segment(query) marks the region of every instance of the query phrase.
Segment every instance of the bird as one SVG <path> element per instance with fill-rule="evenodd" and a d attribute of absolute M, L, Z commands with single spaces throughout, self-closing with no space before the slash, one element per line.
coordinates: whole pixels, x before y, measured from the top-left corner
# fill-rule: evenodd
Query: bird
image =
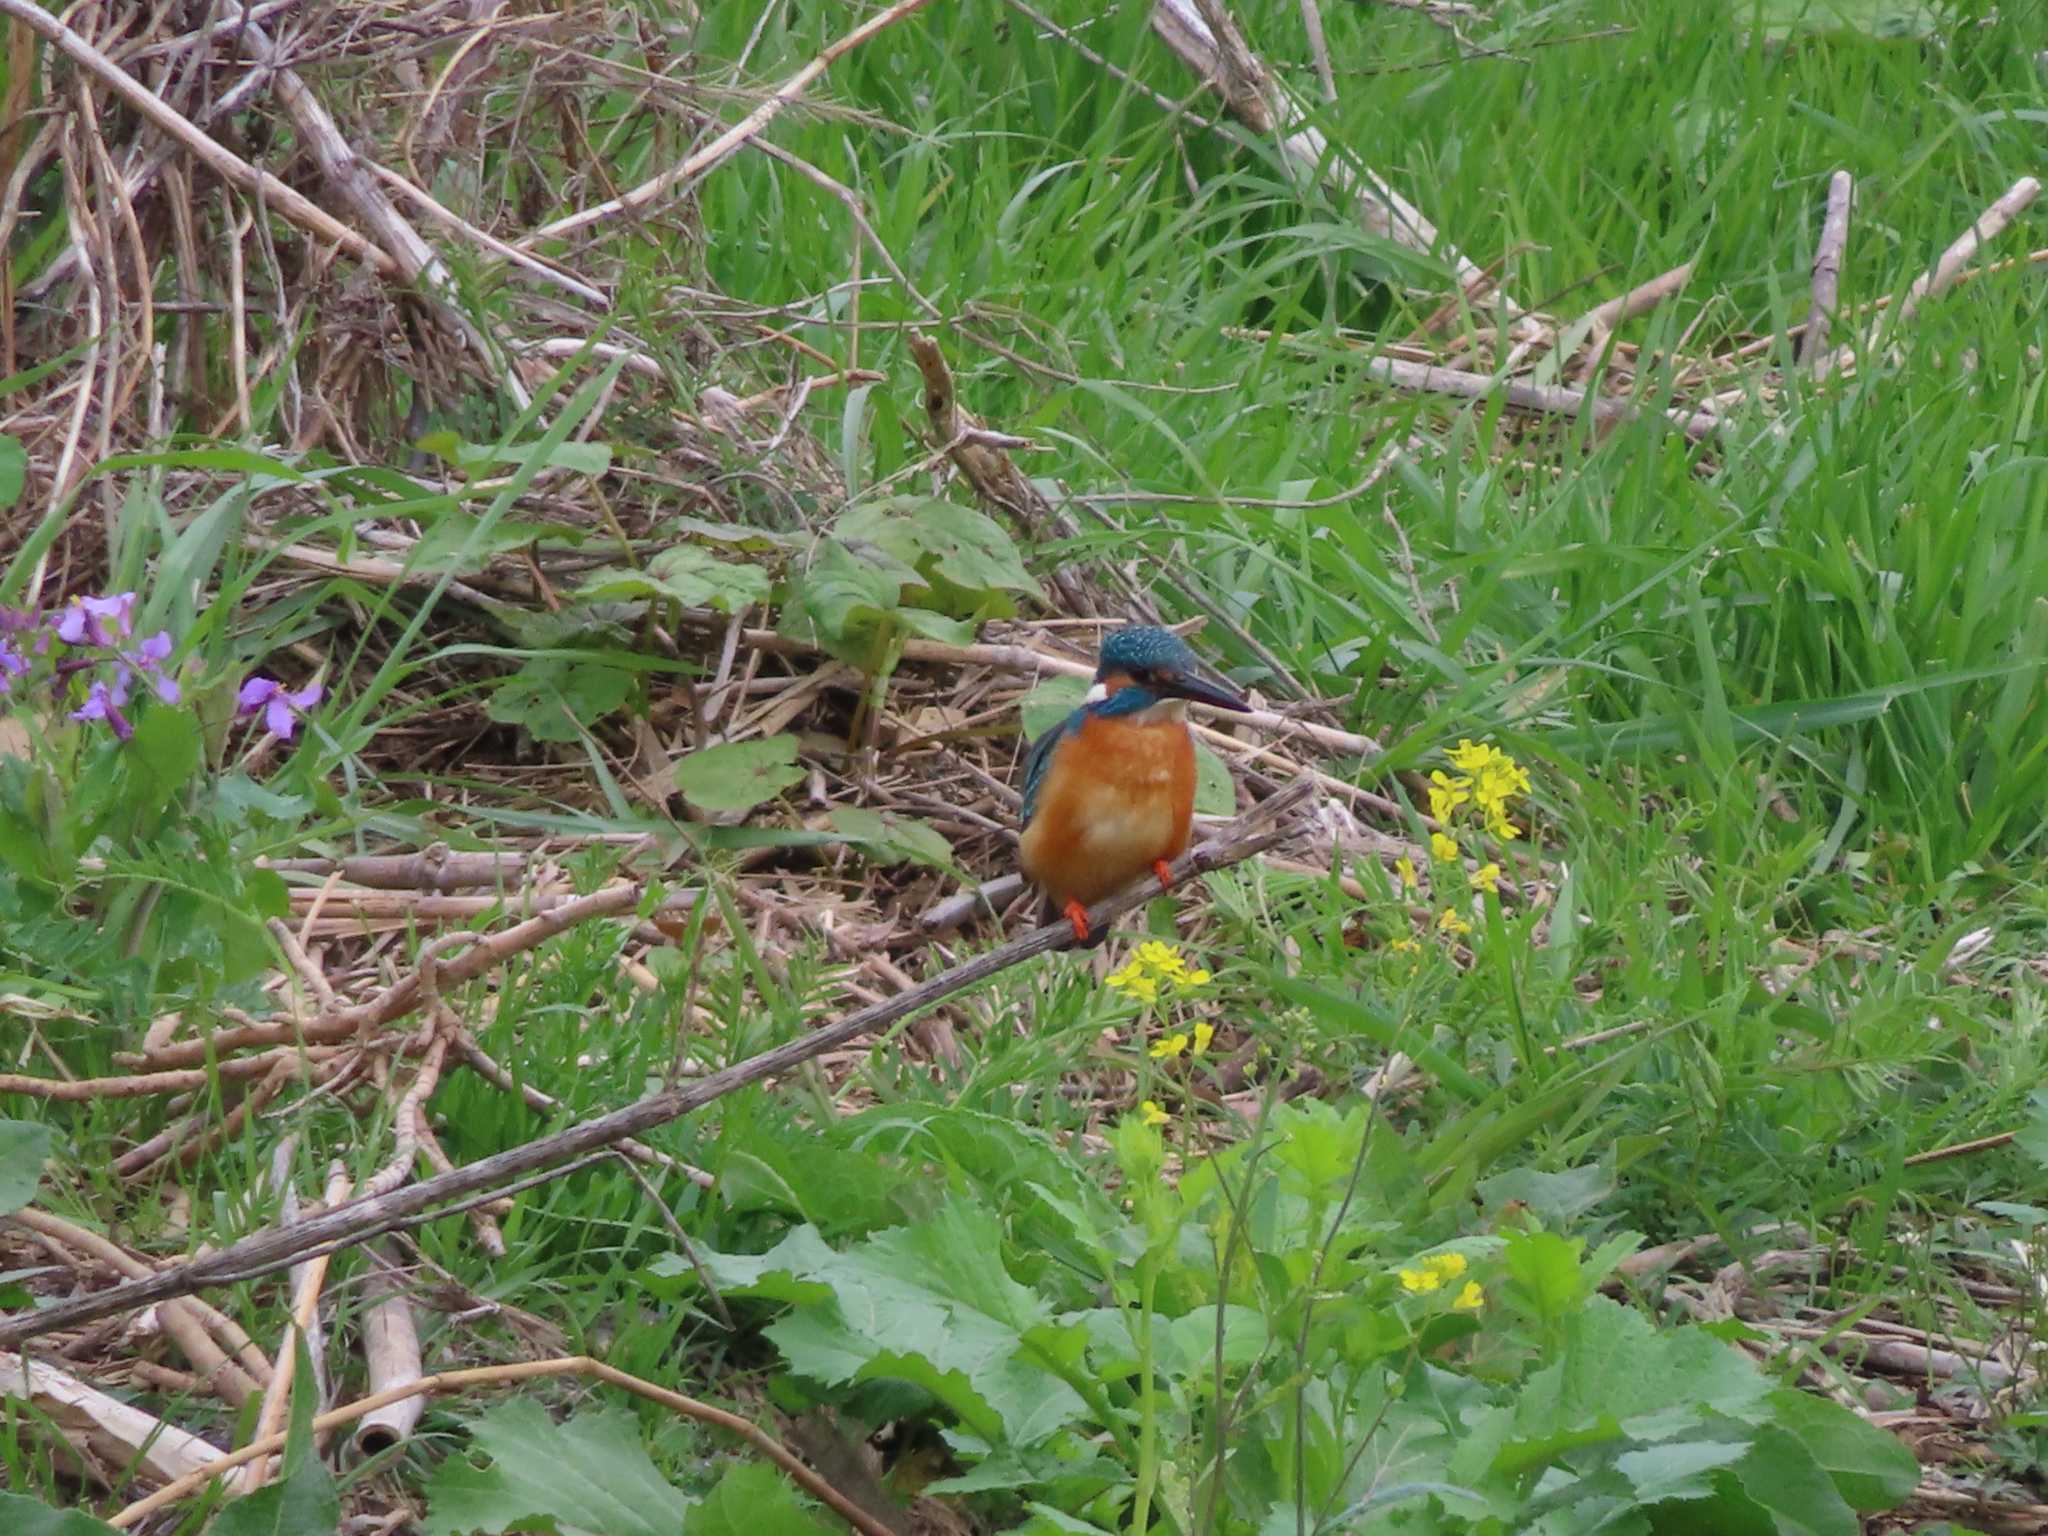
<path fill-rule="evenodd" d="M 1251 708 L 1237 693 L 1199 677 L 1197 656 L 1182 639 L 1161 627 L 1131 626 L 1112 632 L 1103 643 L 1094 680 L 1080 707 L 1032 744 L 1027 755 L 1022 800 L 1020 853 L 1024 873 L 1072 924 L 1078 943 L 1091 943 L 1086 908 L 1151 870 L 1165 890 L 1171 887 L 1170 861 L 1186 850 L 1190 839 L 1196 779 L 1194 743 L 1185 719 L 1188 701 L 1241 713 Z"/>

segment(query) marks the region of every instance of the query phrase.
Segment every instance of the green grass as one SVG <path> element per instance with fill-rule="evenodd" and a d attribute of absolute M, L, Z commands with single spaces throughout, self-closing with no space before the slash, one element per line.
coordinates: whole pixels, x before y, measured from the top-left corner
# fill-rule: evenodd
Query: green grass
<path fill-rule="evenodd" d="M 1105 1073 L 1158 1084 L 1126 1009 L 1069 956 L 1000 977 L 962 1018 L 954 1065 L 877 1050 L 854 1075 L 863 1113 L 841 1120 L 816 1077 L 746 1092 L 653 1138 L 719 1184 L 661 1183 L 690 1242 L 736 1265 L 806 1223 L 838 1249 L 971 1206 L 1023 1287 L 1072 1311 L 1164 1285 L 1178 1306 L 1251 1296 L 1320 1393 L 1365 1392 L 1360 1356 L 1315 1353 L 1318 1276 L 1285 1272 L 1287 1252 L 1385 1261 L 1512 1230 L 1494 1179 L 1582 1180 L 1594 1203 L 1552 1223 L 1588 1240 L 1722 1235 L 1739 1256 L 1785 1244 L 1766 1225 L 1791 1222 L 1845 1257 L 1812 1297 L 1983 1338 L 2034 1317 L 1981 1318 L 1953 1278 L 2034 1232 L 2047 1052 L 2040 971 L 2048 545 L 2041 266 L 1967 282 L 1826 384 L 1791 379 L 1703 447 L 1645 419 L 1604 434 L 1379 389 L 1360 364 L 1437 309 L 1446 269 L 1363 234 L 1346 211 L 1296 187 L 1269 147 L 1172 117 L 1000 3 L 962 0 L 883 32 L 771 129 L 774 141 L 854 190 L 874 231 L 943 323 L 887 277 L 839 201 L 778 161 L 742 153 L 675 210 L 562 258 L 616 283 L 622 324 L 669 367 L 674 397 L 627 382 L 596 430 L 659 519 L 703 513 L 674 483 L 665 415 L 713 383 L 744 395 L 786 375 L 793 354 L 740 321 L 706 326 L 703 286 L 885 384 L 817 392 L 801 418 L 828 469 L 785 496 L 735 449 L 727 491 L 765 529 L 822 528 L 841 503 L 917 487 L 925 443 L 906 326 L 940 339 L 968 410 L 1044 446 L 1025 468 L 1090 503 L 1081 540 L 1032 558 L 1132 560 L 1175 614 L 1219 613 L 1199 643 L 1245 685 L 1341 698 L 1342 723 L 1387 745 L 1384 762 L 1324 765 L 1389 793 L 1462 737 L 1510 749 L 1536 777 L 1524 820 L 1554 870 L 1548 905 L 1495 910 L 1467 966 L 1386 947 L 1408 930 L 1386 878 L 1362 905 L 1329 881 L 1231 872 L 1194 936 L 1223 1039 L 1259 1051 L 1254 1087 L 1311 1068 L 1338 1107 L 1398 1047 L 1424 1075 L 1361 1127 L 1276 1137 L 1273 1167 L 1326 1133 L 1365 1174 L 1355 1212 L 1334 1214 L 1247 1153 L 1162 1249 L 1146 1196 L 1098 1254 L 1073 1216 L 1145 1163 L 1096 1143 Z M 1677 390 L 1669 365 L 1800 321 L 1828 175 L 1857 177 L 1843 301 L 1896 300 L 1992 199 L 2040 167 L 2048 83 L 2018 14 L 1938 20 L 1934 31 L 1778 30 L 1786 7 L 1506 3 L 1466 28 L 1475 58 L 1418 16 L 1333 0 L 1322 7 L 1340 92 L 1312 121 L 1398 188 L 1522 302 L 1568 317 L 1690 260 L 1684 296 L 1625 328 L 1649 406 Z M 109 538 L 108 588 L 141 584 L 216 682 L 293 643 L 357 657 L 277 783 L 302 805 L 207 801 L 191 828 L 144 815 L 111 867 L 167 886 L 169 919 L 130 911 L 96 875 L 1 885 L 0 988 L 78 1004 L 39 1032 L 74 1074 L 107 1073 L 139 1022 L 171 1007 L 255 1006 L 247 969 L 192 938 L 206 911 L 265 898 L 217 871 L 260 854 L 448 836 L 445 816 L 381 790 L 376 740 L 545 651 L 650 682 L 678 665 L 624 628 L 596 642 L 529 614 L 453 620 L 408 592 L 327 580 L 271 604 L 231 465 L 212 521 L 164 506 L 151 465 L 109 471 L 138 492 Z M 736 1334 L 688 1283 L 650 1289 L 649 1268 L 677 1245 L 639 1186 L 603 1166 L 521 1195 L 496 1265 L 449 1219 L 417 1234 L 420 1253 L 475 1297 L 532 1311 L 622 1369 L 707 1394 L 744 1386 L 793 1406 L 764 1301 L 740 1301 Z M 498 1059 L 582 1117 L 633 1099 L 669 1059 L 682 982 L 643 997 L 617 976 L 618 933 L 579 932 L 460 1004 Z M 48 1204 L 166 1248 L 231 1241 L 276 1215 L 259 1176 L 287 1130 L 302 1190 L 339 1154 L 361 1178 L 386 1156 L 385 1128 L 310 1098 L 192 1169 L 190 1213 L 93 1170 L 160 1121 L 127 1101 L 7 1111 L 60 1124 L 71 1147 Z M 843 1005 L 845 971 L 813 952 L 772 968 L 739 937 L 708 947 L 692 996 L 715 1025 L 692 1049 L 732 1061 Z M 652 825 L 588 742 L 551 789 L 516 797 L 454 762 L 423 770 L 438 790 L 472 792 L 468 837 Z M 779 82 L 855 22 L 849 7 L 708 7 L 694 34 L 695 87 Z M 472 213 L 575 206 L 554 124 L 530 117 L 521 144 L 447 166 L 437 192 Z M 674 99 L 588 85 L 577 108 L 610 185 L 631 186 L 683 152 Z M 388 438 L 384 479 L 329 475 L 292 516 L 293 537 L 340 540 L 394 494 L 425 524 L 458 506 L 399 483 L 407 448 Z M 471 1075 L 451 1075 L 433 1102 L 450 1155 L 464 1163 L 538 1134 L 544 1123 Z M 1062 18 L 1151 89 L 1179 99 L 1193 88 L 1131 6 Z M 1267 0 L 1242 8 L 1253 44 L 1312 100 L 1298 6 Z M 868 1384 L 837 1399 L 849 1421 L 973 1421 L 947 1398 Z M 641 1409 L 658 1465 L 681 1487 L 710 1487 L 703 1439 Z M 1240 1291 L 1212 1252 L 1208 1297 L 1190 1246 L 1238 1223 L 1258 1234 L 1258 1286 Z M 1241 1421 L 1307 1482 L 1311 1456 L 1271 1389 Z M 1098 1382 L 1146 1430 L 1217 1422 L 1200 1390 L 1161 1421 L 1130 1375 Z M 529 1352 L 500 1318 L 429 1340 L 459 1364 Z M 4 1422 L 8 1487 L 62 1490 L 25 1422 Z M 1271 1118 L 1173 1100 L 1181 1149 L 1197 1124 L 1258 1141 Z M 1072 1520 L 1123 1520 L 1040 1467 L 1026 1487 Z M 553 448 L 599 394 L 582 372 L 543 403 Z M 1499 1347 L 1544 1359 L 1572 1323 L 1537 1307 Z M 480 317 L 523 315 L 500 269 L 461 267 Z M 391 1475 L 414 1489 L 460 1440 L 452 1413 Z M 1153 1449 L 1132 1461 L 1155 1511 L 1191 1507 Z M 511 425 L 481 392 L 440 414 L 481 441 Z M 259 1284 L 215 1299 L 270 1338 L 279 1300 Z M 1364 1444 L 1391 1409 L 1331 1402 L 1324 1423 Z M 1913 1155 L 2028 1126 L 2020 1146 L 1914 1165 Z M 506 494 L 465 504 L 483 541 L 504 517 L 545 517 Z M 2041 246 L 2038 206 L 1982 259 Z M 2024 1420 L 1998 1443 L 2015 1475 L 2033 1456 Z M 166 1410 L 187 1426 L 230 1428 L 203 1400 Z M 991 1522 L 1021 1522 L 1023 1492 L 975 1506 Z M 1387 448 L 1405 444 L 1397 470 L 1347 498 Z M 585 46 L 638 66 L 621 28 Z M 1989 943 L 1952 969 L 1957 941 L 1987 928 Z M 1289 666 L 1276 678 L 1232 626 Z M 673 877 L 724 879 L 715 857 Z"/>

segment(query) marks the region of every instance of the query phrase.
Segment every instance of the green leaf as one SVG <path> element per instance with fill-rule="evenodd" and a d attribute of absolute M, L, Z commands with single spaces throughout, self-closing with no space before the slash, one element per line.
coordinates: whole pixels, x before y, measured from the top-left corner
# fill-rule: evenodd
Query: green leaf
<path fill-rule="evenodd" d="M 624 669 L 597 663 L 573 663 L 553 658 L 537 658 L 497 686 L 488 701 L 487 712 L 491 720 L 523 727 L 536 741 L 567 742 L 580 740 L 582 731 L 622 705 L 633 691 L 634 675 Z"/>
<path fill-rule="evenodd" d="M 1788 1431 L 1768 1425 L 1758 1430 L 1748 1454 L 1731 1469 L 1745 1494 L 1772 1515 L 1781 1536 L 1858 1536 L 1861 1526 L 1857 1516 L 1801 1441 Z"/>
<path fill-rule="evenodd" d="M 1511 1280 L 1510 1293 L 1539 1319 L 1554 1320 L 1565 1317 L 1585 1294 L 1579 1262 L 1583 1239 L 1567 1239 L 1549 1231 L 1510 1231 L 1502 1254 Z"/>
<path fill-rule="evenodd" d="M 1619 1455 L 1614 1465 L 1632 1486 L 1642 1504 L 1713 1497 L 1715 1489 L 1711 1474 L 1715 1469 L 1733 1464 L 1749 1452 L 1749 1446 L 1743 1441 L 1672 1441 Z"/>
<path fill-rule="evenodd" d="M 121 759 L 122 770 L 134 785 L 134 808 L 150 818 L 163 810 L 191 779 L 200 764 L 202 741 L 198 719 L 191 711 L 153 703 L 142 711 Z"/>
<path fill-rule="evenodd" d="M 10 509 L 17 501 L 25 484 L 27 457 L 22 444 L 12 436 L 0 434 L 0 511 Z"/>
<path fill-rule="evenodd" d="M 833 528 L 834 537 L 851 545 L 871 544 L 912 569 L 928 591 L 927 605 L 957 616 L 980 618 L 1012 616 L 1017 610 L 1008 593 L 1038 593 L 1010 536 L 995 521 L 970 507 L 934 498 L 900 497 L 856 506 L 841 516 Z"/>
<path fill-rule="evenodd" d="M 62 1511 L 54 1509 L 35 1498 L 0 1491 L 0 1530 L 11 1536 L 118 1536 L 114 1528 L 79 1511 Z"/>
<path fill-rule="evenodd" d="M 789 733 L 763 739 L 721 744 L 690 753 L 677 761 L 673 769 L 674 788 L 701 809 L 709 811 L 745 811 L 775 798 L 805 778 L 805 772 L 796 762 L 797 738 Z"/>
<path fill-rule="evenodd" d="M 1026 1348 L 1025 1334 L 1052 1321 L 1048 1302 L 1011 1278 L 1002 1266 L 1003 1231 L 992 1214 L 957 1198 L 924 1222 L 880 1232 L 840 1254 L 826 1246 L 812 1227 L 799 1227 L 770 1252 L 761 1256 L 699 1255 L 723 1295 L 752 1295 L 797 1303 L 797 1310 L 765 1330 L 796 1373 L 830 1386 L 881 1378 L 913 1382 L 958 1414 L 973 1434 L 991 1443 L 1034 1444 L 1081 1418 L 1086 1409 L 1077 1394 Z"/>
<path fill-rule="evenodd" d="M 1019 702 L 1026 737 L 1034 740 L 1061 723 L 1076 709 L 1082 706 L 1090 684 L 1084 679 L 1069 677 L 1051 677 L 1042 682 Z"/>
<path fill-rule="evenodd" d="M 915 579 L 915 573 L 876 551 L 858 553 L 836 539 L 823 540 L 809 565 L 801 571 L 794 584 L 795 606 L 815 628 L 818 643 L 837 658 L 872 674 L 893 661 L 899 602 L 905 583 Z"/>
<path fill-rule="evenodd" d="M 1891 1435 L 1838 1404 L 1814 1394 L 1787 1388 L 1773 1392 L 1769 1400 L 1777 1425 L 1796 1437 L 1827 1473 L 1846 1502 L 1858 1511 L 1873 1512 L 1892 1509 L 1910 1494 L 1919 1481 L 1919 1466 L 1913 1454 Z"/>
<path fill-rule="evenodd" d="M 943 834 L 921 820 L 854 807 L 835 809 L 830 818 L 833 828 L 849 842 L 868 850 L 881 862 L 921 863 L 950 871 L 956 870 L 952 847 Z"/>
<path fill-rule="evenodd" d="M 687 1536 L 838 1536 L 841 1527 L 825 1525 L 805 1508 L 789 1485 L 767 1467 L 757 1462 L 741 1462 L 730 1468 L 704 1500 L 691 1509 L 687 1523 Z"/>
<path fill-rule="evenodd" d="M 670 600 L 687 607 L 710 607 L 730 614 L 767 601 L 772 588 L 767 572 L 757 565 L 722 560 L 695 545 L 681 545 L 657 553 L 644 571 L 621 568 L 596 571 L 577 588 L 576 598 L 583 603 L 658 598 Z"/>
<path fill-rule="evenodd" d="M 1220 757 L 1199 741 L 1195 746 L 1197 776 L 1194 809 L 1199 814 L 1222 817 L 1234 816 L 1237 806 L 1235 783 L 1228 767 Z"/>
<path fill-rule="evenodd" d="M 467 1421 L 475 1446 L 492 1460 L 489 1468 L 477 1469 L 461 1456 L 449 1456 L 427 1480 L 428 1512 L 423 1527 L 428 1536 L 466 1536 L 479 1531 L 495 1536 L 517 1525 L 526 1529 L 536 1520 L 554 1520 L 563 1527 L 604 1536 L 674 1536 L 683 1526 L 690 1504 L 658 1471 L 642 1446 L 638 1422 L 630 1413 L 607 1407 L 579 1412 L 557 1426 L 531 1398 L 512 1398 Z"/>
<path fill-rule="evenodd" d="M 34 1199 L 44 1166 L 54 1150 L 55 1135 L 50 1127 L 38 1123 L 14 1120 L 0 1120 L 0 1217 L 19 1209 Z"/>
<path fill-rule="evenodd" d="M 1566 1227 L 1610 1198 L 1617 1188 L 1613 1170 L 1601 1162 L 1550 1173 L 1527 1167 L 1511 1169 L 1478 1182 L 1475 1187 L 1488 1211 L 1497 1212 L 1512 1200 L 1528 1206 L 1549 1228 Z"/>

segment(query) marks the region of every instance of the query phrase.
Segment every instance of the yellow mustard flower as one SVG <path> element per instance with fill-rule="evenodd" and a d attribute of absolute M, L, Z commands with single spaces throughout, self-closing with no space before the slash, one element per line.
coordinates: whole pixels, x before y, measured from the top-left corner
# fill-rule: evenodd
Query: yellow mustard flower
<path fill-rule="evenodd" d="M 1157 1060 L 1170 1060 L 1179 1056 L 1188 1047 L 1189 1037 L 1186 1032 L 1175 1032 L 1154 1042 L 1149 1051 L 1150 1056 Z"/>
<path fill-rule="evenodd" d="M 1141 1103 L 1140 1110 L 1142 1122 L 1150 1128 L 1165 1124 L 1170 1118 L 1165 1110 L 1156 1102 L 1148 1099 Z"/>
<path fill-rule="evenodd" d="M 1410 892 L 1416 891 L 1418 884 L 1418 877 L 1416 868 L 1412 860 L 1404 854 L 1395 861 L 1394 869 L 1401 887 Z"/>
<path fill-rule="evenodd" d="M 1193 1027 L 1193 1035 L 1192 1052 L 1196 1057 L 1205 1054 L 1213 1039 L 1215 1031 L 1213 1024 L 1199 1020 Z"/>
<path fill-rule="evenodd" d="M 1472 890 L 1491 894 L 1497 891 L 1502 874 L 1500 865 L 1494 862 L 1490 862 L 1468 876 L 1468 882 Z"/>
<path fill-rule="evenodd" d="M 1480 1309 L 1484 1301 L 1483 1289 L 1477 1281 L 1467 1281 L 1460 1293 L 1452 1305 L 1454 1309 L 1473 1311 Z"/>
<path fill-rule="evenodd" d="M 1392 941 L 1389 947 L 1394 953 L 1420 953 L 1421 945 L 1411 937 L 1403 937 Z"/>
<path fill-rule="evenodd" d="M 1457 860 L 1460 855 L 1459 845 L 1454 839 L 1441 832 L 1431 833 L 1430 844 L 1432 856 L 1439 861 L 1448 862 Z"/>
<path fill-rule="evenodd" d="M 1472 925 L 1460 915 L 1454 907 L 1446 907 L 1438 918 L 1436 926 L 1440 932 L 1456 936 L 1463 936 L 1472 933 Z"/>
<path fill-rule="evenodd" d="M 1157 1000 L 1159 993 L 1158 979 L 1147 973 L 1135 960 L 1105 978 L 1105 984 L 1115 991 L 1123 993 L 1143 1004 L 1149 1004 Z"/>
<path fill-rule="evenodd" d="M 1432 818 L 1440 822 L 1448 822 L 1457 810 L 1471 798 L 1472 781 L 1466 777 L 1451 777 L 1438 770 L 1431 772 L 1429 794 Z"/>

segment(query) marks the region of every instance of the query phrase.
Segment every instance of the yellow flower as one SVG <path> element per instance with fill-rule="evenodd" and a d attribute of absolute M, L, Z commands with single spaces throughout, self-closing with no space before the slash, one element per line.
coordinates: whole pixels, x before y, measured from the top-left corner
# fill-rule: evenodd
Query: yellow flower
<path fill-rule="evenodd" d="M 1140 1112 L 1143 1123 L 1149 1127 L 1155 1127 L 1166 1123 L 1170 1117 L 1158 1103 L 1149 1099 L 1142 1102 Z"/>
<path fill-rule="evenodd" d="M 1496 811 L 1489 814 L 1486 824 L 1488 832 L 1501 842 L 1511 841 L 1519 835 L 1519 828 L 1502 813 Z"/>
<path fill-rule="evenodd" d="M 1446 752 L 1447 757 L 1455 767 L 1468 774 L 1475 774 L 1484 769 L 1492 760 L 1495 750 L 1490 746 L 1473 744 L 1469 739 L 1461 739 L 1457 747 Z"/>
<path fill-rule="evenodd" d="M 1150 1048 L 1149 1054 L 1153 1059 L 1168 1060 L 1178 1057 L 1186 1048 L 1189 1042 L 1189 1036 L 1184 1032 L 1175 1032 L 1156 1041 Z"/>
<path fill-rule="evenodd" d="M 1468 883 L 1473 890 L 1490 894 L 1496 892 L 1502 875 L 1502 870 L 1498 863 L 1490 862 L 1468 876 Z"/>
<path fill-rule="evenodd" d="M 1149 1004 L 1157 1000 L 1159 990 L 1157 980 L 1142 969 L 1134 960 L 1125 967 L 1105 978 L 1105 984 L 1113 990 L 1126 994 L 1141 1003 Z"/>
<path fill-rule="evenodd" d="M 1394 953 L 1420 953 L 1421 945 L 1411 937 L 1403 937 L 1392 941 L 1389 947 Z"/>
<path fill-rule="evenodd" d="M 1193 1043 L 1192 1048 L 1194 1056 L 1201 1056 L 1207 1051 L 1213 1039 L 1214 1033 L 1214 1025 L 1202 1020 L 1193 1026 Z"/>
<path fill-rule="evenodd" d="M 1483 1289 L 1477 1281 L 1468 1281 L 1453 1304 L 1455 1310 L 1477 1310 L 1483 1305 L 1484 1297 Z"/>
<path fill-rule="evenodd" d="M 1402 888 L 1410 892 L 1416 891 L 1418 884 L 1418 877 L 1415 865 L 1409 857 L 1403 855 L 1395 861 L 1395 872 Z"/>
<path fill-rule="evenodd" d="M 1205 969 L 1193 969 L 1185 972 L 1180 978 L 1180 983 L 1183 987 L 1191 989 L 1207 985 L 1211 979 L 1211 973 Z"/>
<path fill-rule="evenodd" d="M 1457 860 L 1461 854 L 1456 840 L 1440 832 L 1431 833 L 1430 844 L 1432 856 L 1439 861 L 1449 862 Z"/>
<path fill-rule="evenodd" d="M 1472 781 L 1466 777 L 1454 778 L 1446 775 L 1439 769 L 1430 775 L 1431 786 L 1428 792 L 1432 817 L 1439 822 L 1447 822 L 1459 807 L 1471 798 Z"/>
<path fill-rule="evenodd" d="M 1403 1288 L 1412 1293 L 1423 1294 L 1433 1292 L 1464 1274 L 1468 1264 L 1462 1255 L 1455 1253 L 1443 1253 L 1427 1257 L 1415 1268 L 1402 1268 L 1398 1273 Z"/>
<path fill-rule="evenodd" d="M 1446 907 L 1437 919 L 1437 928 L 1441 932 L 1455 936 L 1463 936 L 1472 933 L 1472 925 L 1461 916 L 1454 907 Z"/>

